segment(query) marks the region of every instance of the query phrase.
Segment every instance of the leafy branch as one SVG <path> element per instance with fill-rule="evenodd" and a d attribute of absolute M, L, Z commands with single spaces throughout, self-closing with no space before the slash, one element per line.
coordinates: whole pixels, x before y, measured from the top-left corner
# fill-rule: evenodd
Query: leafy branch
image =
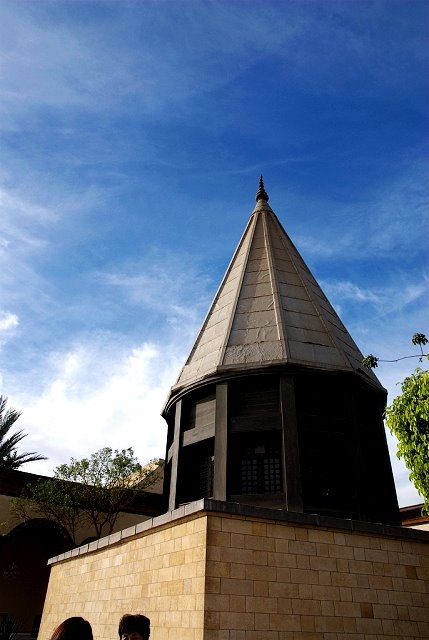
<path fill-rule="evenodd" d="M 425 334 L 421 333 L 415 333 L 412 338 L 412 344 L 420 347 L 421 354 L 414 354 L 405 356 L 390 360 L 386 359 L 381 359 L 371 354 L 363 358 L 362 363 L 366 368 L 372 369 L 378 367 L 378 362 L 392 363 L 411 358 L 418 358 L 421 363 L 423 362 L 423 358 L 425 357 L 429 359 L 429 354 L 423 352 L 423 347 L 428 343 L 428 339 L 426 338 Z"/>

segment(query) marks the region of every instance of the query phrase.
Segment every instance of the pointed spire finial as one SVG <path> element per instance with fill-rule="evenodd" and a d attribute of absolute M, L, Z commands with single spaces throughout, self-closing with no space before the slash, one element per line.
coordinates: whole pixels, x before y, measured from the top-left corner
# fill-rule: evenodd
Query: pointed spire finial
<path fill-rule="evenodd" d="M 269 197 L 264 187 L 263 178 L 262 173 L 259 179 L 259 186 L 258 191 L 256 195 L 256 201 L 257 203 L 259 200 L 263 200 L 268 203 Z"/>

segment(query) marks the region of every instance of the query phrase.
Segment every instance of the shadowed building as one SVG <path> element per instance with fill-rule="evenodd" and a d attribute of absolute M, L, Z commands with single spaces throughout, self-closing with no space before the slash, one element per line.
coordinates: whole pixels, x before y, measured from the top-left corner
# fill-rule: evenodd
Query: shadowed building
<path fill-rule="evenodd" d="M 191 352 L 168 398 L 163 414 L 168 423 L 165 490 L 169 497 L 169 509 L 203 497 L 299 512 L 317 513 L 377 522 L 399 523 L 399 513 L 382 417 L 386 402 L 386 392 L 370 369 L 363 367 L 361 353 L 270 207 L 261 176 L 255 207 Z"/>

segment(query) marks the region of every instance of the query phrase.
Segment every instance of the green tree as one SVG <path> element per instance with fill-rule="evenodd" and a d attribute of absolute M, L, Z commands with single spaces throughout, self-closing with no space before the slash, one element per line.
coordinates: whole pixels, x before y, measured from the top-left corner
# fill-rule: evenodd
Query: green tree
<path fill-rule="evenodd" d="M 401 394 L 393 400 L 392 404 L 386 408 L 385 421 L 387 426 L 398 441 L 397 457 L 402 458 L 410 472 L 410 479 L 425 502 L 421 513 L 429 514 L 429 371 L 417 368 L 414 373 L 405 378 L 401 385 Z M 420 347 L 420 354 L 392 360 L 388 360 L 383 362 L 393 362 L 410 357 L 419 357 L 420 361 L 429 355 L 424 353 L 423 348 L 429 341 L 423 333 L 415 333 L 412 338 L 412 344 Z M 379 359 L 371 354 L 362 360 L 364 365 L 371 368 L 376 367 Z"/>
<path fill-rule="evenodd" d="M 424 500 L 423 513 L 429 514 L 429 371 L 417 368 L 413 374 L 405 378 L 401 386 L 402 393 L 394 399 L 391 405 L 386 410 L 386 424 L 390 430 L 396 437 L 398 441 L 397 457 L 403 459 L 410 472 L 410 479 Z"/>
<path fill-rule="evenodd" d="M 119 515 L 135 497 L 137 485 L 141 489 L 152 482 L 149 477 L 155 463 L 160 461 L 151 461 L 146 467 L 142 467 L 135 457 L 132 448 L 114 451 L 106 446 L 87 458 L 80 460 L 71 458 L 70 463 L 60 465 L 55 469 L 53 478 L 41 479 L 35 484 L 26 486 L 20 499 L 15 500 L 14 511 L 21 517 L 28 519 L 38 515 L 59 523 L 69 533 L 72 543 L 77 545 L 79 532 L 88 527 L 97 539 L 103 536 L 111 534 Z"/>
<path fill-rule="evenodd" d="M 18 453 L 17 446 L 27 434 L 20 430 L 7 437 L 8 433 L 22 413 L 11 408 L 6 409 L 8 398 L 0 394 L 0 471 L 17 469 L 26 463 L 41 460 L 46 460 L 45 456 L 33 452 L 23 453 Z"/>

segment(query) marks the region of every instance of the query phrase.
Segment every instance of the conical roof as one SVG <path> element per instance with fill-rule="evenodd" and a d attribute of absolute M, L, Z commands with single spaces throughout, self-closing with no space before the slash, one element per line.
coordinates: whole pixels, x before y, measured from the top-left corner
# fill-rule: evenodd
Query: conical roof
<path fill-rule="evenodd" d="M 284 364 L 295 365 L 319 369 L 358 372 L 375 385 L 382 387 L 373 372 L 361 366 L 363 356 L 269 205 L 261 176 L 255 207 L 189 356 L 172 391 L 197 383 L 208 377 L 232 370 L 238 371 Z"/>

